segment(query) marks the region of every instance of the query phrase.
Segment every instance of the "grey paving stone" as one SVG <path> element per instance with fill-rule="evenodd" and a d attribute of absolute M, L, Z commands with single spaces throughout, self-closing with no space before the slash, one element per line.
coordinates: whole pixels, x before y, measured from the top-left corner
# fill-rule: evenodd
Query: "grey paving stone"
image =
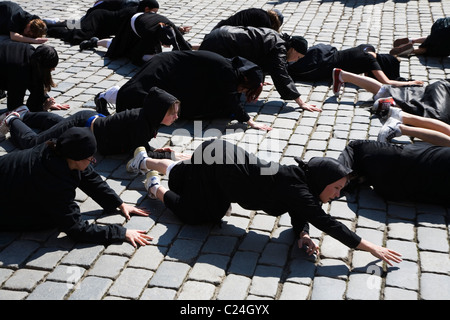
<path fill-rule="evenodd" d="M 113 281 L 110 279 L 93 276 L 88 276 L 81 281 L 77 286 L 76 284 L 74 291 L 70 294 L 69 300 L 98 300 L 102 298 L 106 293 L 109 287 L 112 285 Z"/>
<path fill-rule="evenodd" d="M 256 267 L 257 261 L 259 257 L 259 254 L 254 252 L 246 252 L 238 251 L 234 255 L 229 268 L 227 272 L 237 274 L 239 275 L 252 276 Z"/>
<path fill-rule="evenodd" d="M 419 269 L 417 264 L 409 261 L 405 260 L 393 267 L 388 267 L 388 272 L 386 278 L 386 285 L 410 290 L 419 290 Z"/>
<path fill-rule="evenodd" d="M 392 287 L 385 287 L 384 292 L 384 300 L 418 300 L 418 293 L 415 291 L 408 290 Z"/>
<path fill-rule="evenodd" d="M 10 244 L 0 252 L 0 267 L 18 268 L 19 266 L 23 264 L 26 260 L 39 246 L 38 242 L 31 241 L 19 240 L 13 242 Z"/>
<path fill-rule="evenodd" d="M 379 275 L 371 274 L 371 275 L 363 273 L 352 273 L 349 277 L 348 285 L 346 295 L 346 299 L 355 300 L 379 300 L 381 292 L 382 279 Z"/>
<path fill-rule="evenodd" d="M 185 262 L 190 264 L 196 259 L 200 252 L 203 242 L 195 240 L 177 239 L 167 253 L 166 259 L 170 260 L 175 261 Z"/>
<path fill-rule="evenodd" d="M 422 273 L 420 280 L 420 295 L 421 299 L 428 300 L 450 300 L 450 275 L 445 275 L 430 273 Z"/>
<path fill-rule="evenodd" d="M 32 291 L 37 284 L 41 282 L 48 273 L 49 272 L 39 270 L 25 269 L 19 269 L 4 283 L 3 288 L 12 290 L 21 291 L 28 291 L 28 292 Z"/>
<path fill-rule="evenodd" d="M 246 298 L 249 286 L 251 282 L 250 278 L 241 275 L 231 274 L 227 276 L 219 290 L 217 297 L 218 300 L 243 300 Z"/>
<path fill-rule="evenodd" d="M 273 298 L 276 296 L 281 275 L 282 275 L 282 268 L 277 267 L 265 266 L 260 265 L 256 268 L 254 276 L 253 276 L 249 292 L 249 294 L 266 297 Z"/>
<path fill-rule="evenodd" d="M 428 272 L 446 274 L 450 274 L 450 261 L 449 257 L 447 253 L 432 252 L 426 251 L 420 251 L 420 266 L 422 272 Z"/>
<path fill-rule="evenodd" d="M 324 277 L 318 277 L 320 276 L 314 278 L 312 289 L 311 300 L 343 300 L 346 287 L 346 282 L 342 280 L 332 278 Z"/>
<path fill-rule="evenodd" d="M 227 256 L 215 254 L 205 254 L 200 256 L 189 274 L 189 279 L 199 281 L 209 282 L 215 284 L 219 284 L 225 276 L 225 271 L 230 258 Z"/>
<path fill-rule="evenodd" d="M 281 267 L 285 265 L 289 252 L 290 246 L 286 244 L 280 243 L 276 243 L 270 242 L 265 247 L 258 262 L 259 264 L 263 264 L 268 265 L 277 266 Z"/>
<path fill-rule="evenodd" d="M 89 276 L 95 276 L 108 278 L 112 279 L 116 279 L 118 277 L 128 260 L 128 258 L 119 256 L 111 255 L 103 255 L 99 257 L 99 258 L 92 267 L 88 273 Z"/>
<path fill-rule="evenodd" d="M 88 268 L 92 265 L 101 254 L 105 247 L 101 245 L 80 244 L 72 250 L 62 259 L 61 263 L 64 264 L 76 265 Z"/>
<path fill-rule="evenodd" d="M 154 286 L 161 287 L 178 290 L 181 285 L 186 277 L 190 269 L 189 265 L 184 263 L 172 261 L 163 261 L 159 267 L 150 281 L 149 285 L 150 287 Z"/>
<path fill-rule="evenodd" d="M 418 246 L 420 250 L 427 250 L 443 252 L 448 252 L 449 250 L 448 238 L 448 234 L 446 230 L 436 228 L 418 227 L 417 232 Z"/>
<path fill-rule="evenodd" d="M 153 276 L 154 272 L 149 270 L 144 269 L 132 268 L 126 268 L 120 275 L 118 279 L 114 283 L 107 293 L 110 295 L 117 296 L 125 298 L 134 299 L 138 299 L 141 294 L 146 287 L 151 277 Z"/>
<path fill-rule="evenodd" d="M 147 288 L 143 293 L 140 298 L 140 300 L 172 300 L 174 299 L 176 294 L 176 290 L 169 289 L 156 287 L 152 287 L 154 288 Z"/>
<path fill-rule="evenodd" d="M 187 281 L 184 285 L 178 297 L 178 300 L 211 300 L 214 296 L 216 288 L 213 284 L 195 281 Z"/>
<path fill-rule="evenodd" d="M 139 247 L 137 251 L 129 261 L 128 266 L 137 268 L 141 268 L 153 270 L 156 270 L 160 264 L 164 259 L 167 249 L 168 248 L 164 247 L 150 245 L 148 246 L 143 246 Z"/>
<path fill-rule="evenodd" d="M 73 286 L 72 284 L 55 282 L 50 281 L 46 281 L 37 286 L 26 298 L 26 300 L 63 300 L 71 290 Z"/>
<path fill-rule="evenodd" d="M 310 287 L 296 283 L 286 282 L 283 286 L 279 299 L 280 300 L 307 300 L 310 293 Z"/>

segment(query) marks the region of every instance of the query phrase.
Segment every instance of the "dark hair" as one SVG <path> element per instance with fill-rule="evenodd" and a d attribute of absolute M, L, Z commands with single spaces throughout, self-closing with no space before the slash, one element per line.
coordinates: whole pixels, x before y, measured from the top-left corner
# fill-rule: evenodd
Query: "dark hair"
<path fill-rule="evenodd" d="M 276 30 L 274 31 L 279 31 L 280 28 L 282 24 L 282 21 L 280 21 L 280 17 L 278 13 L 276 11 L 272 10 L 268 10 L 267 12 L 271 22 L 271 29 Z"/>
<path fill-rule="evenodd" d="M 30 26 L 30 32 L 29 36 L 33 38 L 39 38 L 45 36 L 47 32 L 47 27 L 44 21 L 40 19 L 34 19 L 29 22 Z"/>
<path fill-rule="evenodd" d="M 37 47 L 33 54 L 31 55 L 30 60 L 32 71 L 33 82 L 36 83 L 42 82 L 44 87 L 44 91 L 47 92 L 51 90 L 51 88 L 56 86 L 53 81 L 51 73 L 52 69 L 56 67 L 58 63 L 59 59 L 58 55 L 56 51 L 52 46 L 42 45 Z"/>

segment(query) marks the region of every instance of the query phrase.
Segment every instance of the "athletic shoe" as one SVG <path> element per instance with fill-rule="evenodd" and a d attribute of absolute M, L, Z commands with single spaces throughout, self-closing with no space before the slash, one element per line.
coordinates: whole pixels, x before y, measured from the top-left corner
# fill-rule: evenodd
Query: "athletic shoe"
<path fill-rule="evenodd" d="M 99 40 L 97 37 L 92 37 L 90 40 L 86 40 L 82 41 L 79 45 L 79 50 L 81 51 L 89 49 L 93 49 L 97 47 L 97 44 Z"/>
<path fill-rule="evenodd" d="M 27 106 L 26 105 L 22 105 L 24 106 L 21 106 L 17 108 L 12 112 L 14 112 L 18 113 L 20 117 L 20 119 L 23 119 L 24 115 L 28 112 L 29 112 L 29 110 Z"/>
<path fill-rule="evenodd" d="M 144 174 L 149 170 L 142 170 L 141 167 L 141 163 L 146 159 L 144 158 L 148 158 L 148 155 L 146 150 L 145 147 L 139 147 L 135 149 L 134 153 L 134 157 L 130 160 L 128 162 L 126 166 L 126 168 L 127 172 L 134 173 L 139 173 Z"/>
<path fill-rule="evenodd" d="M 389 110 L 389 117 L 391 117 L 400 121 L 401 123 L 402 121 L 402 116 L 401 114 L 402 110 L 400 108 L 396 107 L 391 107 Z"/>
<path fill-rule="evenodd" d="M 414 49 L 412 43 L 407 43 L 407 44 L 397 47 L 394 48 L 390 50 L 389 54 L 399 56 L 407 56 L 411 53 L 412 53 Z"/>
<path fill-rule="evenodd" d="M 16 112 L 11 112 L 1 121 L 0 126 L 0 134 L 6 135 L 9 131 L 9 123 L 12 118 L 20 118 L 20 114 Z"/>
<path fill-rule="evenodd" d="M 411 43 L 411 40 L 408 38 L 399 38 L 401 39 L 396 39 L 393 43 L 393 47 L 396 48 L 394 47 L 399 47 L 406 44 Z"/>
<path fill-rule="evenodd" d="M 150 198 L 153 199 L 157 199 L 156 195 L 152 193 L 150 189 L 155 186 L 161 185 L 160 184 L 160 180 L 158 171 L 152 170 L 146 174 L 145 187 L 147 191 Z"/>
<path fill-rule="evenodd" d="M 379 142 L 390 142 L 394 137 L 398 137 L 402 135 L 399 125 L 401 124 L 401 121 L 392 117 L 386 121 L 386 122 L 380 130 L 377 140 Z"/>
<path fill-rule="evenodd" d="M 391 107 L 395 105 L 395 101 L 392 97 L 389 97 L 385 98 L 380 98 L 375 101 L 371 109 L 371 113 L 376 115 L 380 117 L 381 119 L 385 120 L 390 117 L 389 116 L 389 111 Z"/>
<path fill-rule="evenodd" d="M 110 115 L 110 114 L 108 110 L 108 103 L 105 98 L 100 98 L 100 94 L 102 93 L 98 93 L 94 98 L 94 102 L 96 107 L 96 111 L 101 114 L 106 115 Z"/>
<path fill-rule="evenodd" d="M 342 70 L 337 68 L 334 68 L 332 73 L 333 83 L 333 92 L 335 96 L 338 96 L 340 92 L 340 90 L 344 83 L 340 79 L 340 74 Z"/>

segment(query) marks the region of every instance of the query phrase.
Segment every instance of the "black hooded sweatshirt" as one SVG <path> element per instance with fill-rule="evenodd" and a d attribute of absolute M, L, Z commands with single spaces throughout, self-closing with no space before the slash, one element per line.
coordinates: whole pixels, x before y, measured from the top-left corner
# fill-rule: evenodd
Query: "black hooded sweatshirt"
<path fill-rule="evenodd" d="M 95 120 L 94 125 L 94 134 L 96 138 L 99 152 L 105 155 L 123 153 L 127 153 L 140 146 L 145 146 L 148 151 L 151 149 L 148 143 L 151 139 L 155 137 L 168 110 L 178 99 L 160 88 L 152 87 L 144 100 L 142 108 L 127 110 L 105 117 L 100 117 Z"/>
<path fill-rule="evenodd" d="M 127 110 L 104 117 L 97 117 L 93 124 L 93 132 L 97 142 L 97 150 L 104 155 L 131 153 L 139 146 L 145 146 L 148 151 L 153 151 L 148 142 L 155 137 L 163 119 L 168 110 L 177 99 L 163 90 L 155 87 L 150 90 L 144 102 L 144 108 Z M 96 111 L 82 110 L 69 117 L 64 118 L 52 113 L 34 112 L 29 112 L 25 114 L 23 121 L 16 119 L 10 123 L 11 138 L 15 145 L 22 149 L 27 149 L 53 138 L 57 138 L 68 129 L 72 127 L 82 127 L 87 126 L 89 118 L 98 115 Z M 170 158 L 170 153 L 153 152 L 150 157 L 157 158 Z M 36 134 L 32 129 L 43 130 Z"/>
<path fill-rule="evenodd" d="M 0 43 L 0 89 L 6 90 L 8 94 L 7 101 L 7 106 L 8 110 L 13 110 L 23 105 L 27 90 L 30 92 L 26 104 L 30 111 L 42 111 L 44 102 L 49 96 L 45 93 L 44 88 L 43 80 L 38 77 L 38 72 L 32 64 L 32 56 L 36 50 L 33 46 L 27 43 L 23 43 L 7 40 Z"/>
<path fill-rule="evenodd" d="M 91 165 L 85 171 L 70 170 L 66 160 L 57 154 L 44 143 L 30 149 L 13 152 L 0 157 L 0 200 L 2 204 L 0 211 L 0 231 L 26 231 L 58 228 L 77 241 L 86 242 L 103 243 L 107 244 L 112 242 L 125 240 L 126 229 L 119 225 L 101 225 L 91 224 L 82 218 L 79 207 L 75 200 L 76 188 L 79 188 L 106 210 L 112 211 L 122 204 L 122 200 L 94 170 Z"/>
<path fill-rule="evenodd" d="M 237 146 L 222 140 L 214 140 L 205 142 L 195 150 L 191 159 L 181 162 L 174 166 L 169 175 L 169 190 L 164 197 L 164 203 L 171 210 L 184 222 L 193 224 L 209 222 L 218 222 L 225 214 L 231 203 L 237 203 L 242 207 L 249 210 L 261 210 L 272 216 L 278 216 L 287 212 L 290 216 L 295 235 L 299 236 L 301 231 L 308 231 L 308 222 L 350 247 L 355 248 L 360 242 L 361 238 L 345 226 L 323 211 L 318 196 L 325 186 L 338 180 L 348 174 L 349 170 L 340 165 L 334 159 L 332 165 L 327 161 L 313 161 L 310 167 L 306 164 L 302 164 L 303 170 L 300 166 L 292 165 L 287 166 L 272 162 L 265 162 Z"/>
<path fill-rule="evenodd" d="M 245 122 L 250 119 L 241 102 L 241 95 L 237 90 L 240 79 L 240 68 L 250 70 L 253 65 L 253 70 L 260 69 L 253 63 L 244 59 L 240 59 L 244 66 L 235 64 L 230 60 L 212 52 L 204 51 L 173 51 L 171 52 L 163 52 L 155 56 L 149 61 L 126 83 L 119 89 L 116 104 L 116 111 L 120 112 L 126 109 L 142 108 L 146 96 L 150 89 L 155 86 L 160 88 L 177 97 L 181 104 L 180 118 L 193 119 L 225 117 Z"/>

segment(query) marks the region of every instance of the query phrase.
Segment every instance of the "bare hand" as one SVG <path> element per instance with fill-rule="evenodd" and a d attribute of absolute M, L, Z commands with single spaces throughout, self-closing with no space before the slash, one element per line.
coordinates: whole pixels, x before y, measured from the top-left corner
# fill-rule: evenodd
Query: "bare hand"
<path fill-rule="evenodd" d="M 305 103 L 299 107 L 303 108 L 302 109 L 312 112 L 318 111 L 316 112 L 320 112 L 323 110 L 319 107 L 318 107 L 315 105 L 308 104 Z"/>
<path fill-rule="evenodd" d="M 48 41 L 48 38 L 35 38 L 34 43 L 37 44 L 42 44 Z"/>
<path fill-rule="evenodd" d="M 394 265 L 390 261 L 396 262 L 398 263 L 402 261 L 401 256 L 402 255 L 396 252 L 396 251 L 385 248 L 374 244 L 362 238 L 360 244 L 355 248 L 362 250 L 370 252 L 372 255 L 384 261 L 390 266 Z"/>
<path fill-rule="evenodd" d="M 298 247 L 301 248 L 304 246 L 306 246 L 307 247 L 306 252 L 308 255 L 312 255 L 314 253 L 318 255 L 319 253 L 319 248 L 315 243 L 309 236 L 308 234 L 303 234 L 298 241 Z"/>
<path fill-rule="evenodd" d="M 153 240 L 153 238 L 147 235 L 145 231 L 139 230 L 126 229 L 126 240 L 131 243 L 134 247 L 137 247 L 137 244 L 144 246 L 151 243 L 147 240 Z"/>
<path fill-rule="evenodd" d="M 144 209 L 136 207 L 132 205 L 124 203 L 122 203 L 119 207 L 119 208 L 126 218 L 128 221 L 130 218 L 130 214 L 134 214 L 142 216 L 147 216 L 151 213 L 150 212 L 148 209 Z"/>
<path fill-rule="evenodd" d="M 394 265 L 390 262 L 392 261 L 398 263 L 402 261 L 403 260 L 399 257 L 402 255 L 393 250 L 386 248 L 378 246 L 372 250 L 371 253 L 374 256 L 386 262 L 388 265 L 392 266 Z"/>
<path fill-rule="evenodd" d="M 43 105 L 43 109 L 44 111 L 53 110 L 66 110 L 70 108 L 71 107 L 67 104 L 57 104 L 54 98 L 52 97 L 48 98 L 47 99 Z"/>
<path fill-rule="evenodd" d="M 251 119 L 247 121 L 247 124 L 252 128 L 265 131 L 270 131 L 273 129 L 269 126 L 261 123 L 256 122 L 252 119 Z"/>

